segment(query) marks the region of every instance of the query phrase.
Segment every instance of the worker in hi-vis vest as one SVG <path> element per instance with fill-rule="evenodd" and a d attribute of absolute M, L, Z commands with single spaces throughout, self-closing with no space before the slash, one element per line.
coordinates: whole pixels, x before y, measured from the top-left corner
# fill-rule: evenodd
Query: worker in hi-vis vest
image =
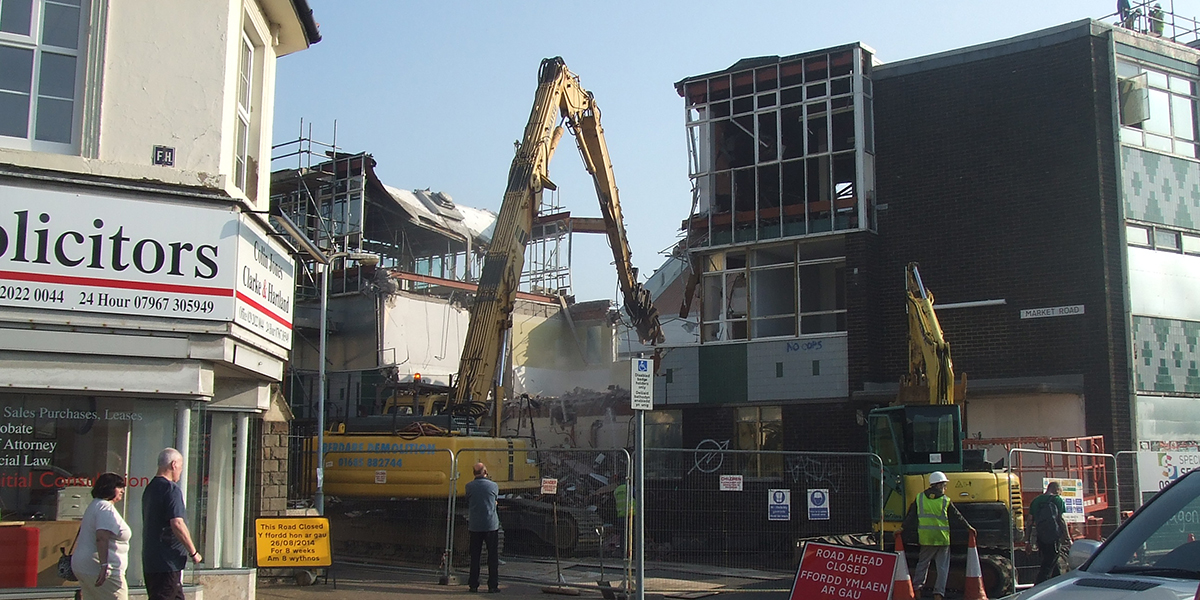
<path fill-rule="evenodd" d="M 949 549 L 951 523 L 975 531 L 955 507 L 945 493 L 949 479 L 943 472 L 935 471 L 929 475 L 929 487 L 918 496 L 910 507 L 902 525 L 902 531 L 917 530 L 920 549 L 918 564 L 913 574 L 913 583 L 923 589 L 930 562 L 934 562 L 937 571 L 936 582 L 933 588 L 933 596 L 935 600 L 943 600 L 946 586 L 950 557 Z"/>
<path fill-rule="evenodd" d="M 613 492 L 617 518 L 615 524 L 619 533 L 624 534 L 626 530 L 626 525 L 629 519 L 636 516 L 636 499 L 630 498 L 629 487 L 624 473 L 618 475 L 618 484 Z"/>

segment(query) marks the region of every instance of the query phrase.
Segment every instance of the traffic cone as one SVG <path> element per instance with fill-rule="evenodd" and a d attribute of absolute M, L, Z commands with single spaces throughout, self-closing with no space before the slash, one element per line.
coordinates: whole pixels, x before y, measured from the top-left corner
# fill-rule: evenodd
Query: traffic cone
<path fill-rule="evenodd" d="M 899 531 L 895 533 L 895 550 L 898 556 L 894 572 L 894 579 L 892 589 L 892 600 L 915 600 L 915 591 L 908 570 L 903 541 Z"/>
<path fill-rule="evenodd" d="M 981 564 L 976 543 L 976 531 L 970 530 L 969 536 L 966 565 L 966 575 L 964 583 L 964 600 L 987 600 L 987 596 L 983 585 Z"/>

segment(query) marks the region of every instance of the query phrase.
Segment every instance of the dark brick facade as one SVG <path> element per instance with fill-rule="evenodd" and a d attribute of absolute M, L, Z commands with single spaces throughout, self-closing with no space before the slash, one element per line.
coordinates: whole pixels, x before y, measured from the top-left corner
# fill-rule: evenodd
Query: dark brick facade
<path fill-rule="evenodd" d="M 919 261 L 924 281 L 940 304 L 1004 298 L 1005 305 L 939 312 L 940 322 L 952 344 L 956 369 L 974 379 L 1050 378 L 1066 375 L 1083 375 L 1087 431 L 1107 436 L 1110 450 L 1129 449 L 1131 437 L 1126 328 L 1124 324 L 1121 227 L 1117 185 L 1111 69 L 1107 40 L 1080 26 L 1073 35 L 1057 35 L 1053 43 L 1000 46 L 956 57 L 879 69 L 874 82 L 878 196 L 878 241 L 849 243 L 848 266 L 859 269 L 848 282 L 851 307 L 867 313 L 850 317 L 851 390 L 865 381 L 894 382 L 908 368 L 903 293 L 903 264 Z M 1082 304 L 1087 308 L 1083 316 L 1021 320 L 1021 309 Z"/>

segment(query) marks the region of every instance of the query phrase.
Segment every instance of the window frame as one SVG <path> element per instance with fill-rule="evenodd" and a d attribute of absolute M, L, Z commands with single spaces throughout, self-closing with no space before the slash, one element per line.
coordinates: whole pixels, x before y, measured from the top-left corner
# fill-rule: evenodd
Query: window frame
<path fill-rule="evenodd" d="M 705 253 L 701 261 L 704 266 L 701 274 L 699 319 L 700 323 L 700 343 L 744 342 L 754 340 L 809 337 L 843 333 L 847 330 L 844 279 L 846 256 L 812 244 L 791 242 L 778 245 L 734 248 Z M 836 307 L 804 311 L 804 289 L 800 278 L 801 268 L 831 264 L 842 273 L 840 290 L 834 290 Z M 756 295 L 759 274 L 784 270 L 791 271 L 792 305 L 790 311 L 773 306 L 770 314 L 760 314 L 765 307 L 756 300 L 756 296 L 771 293 L 768 289 Z M 745 314 L 729 314 L 732 288 L 738 278 L 745 282 Z M 833 314 L 835 328 L 804 332 L 803 322 L 804 317 L 820 317 Z M 764 322 L 791 319 L 793 327 L 789 333 L 756 335 Z M 729 268 L 729 255 L 740 256 L 735 267 Z M 835 274 L 834 285 L 839 285 Z M 712 306 L 713 301 L 720 304 L 716 307 Z M 815 249 L 815 255 L 807 254 Z"/>
<path fill-rule="evenodd" d="M 1115 70 L 1119 87 L 1122 81 L 1132 80 L 1140 77 L 1145 79 L 1146 109 L 1148 116 L 1142 120 L 1131 124 L 1120 123 L 1119 139 L 1122 144 L 1188 158 L 1193 160 L 1200 159 L 1200 87 L 1200 83 L 1195 76 L 1176 72 L 1157 65 L 1152 65 L 1124 56 L 1118 56 Z M 1155 97 L 1165 97 L 1167 135 L 1148 130 L 1146 125 L 1155 119 Z M 1191 104 L 1191 127 L 1186 136 L 1181 134 L 1182 124 L 1175 108 L 1181 99 Z M 1126 97 L 1122 97 L 1119 112 L 1124 115 Z M 1182 82 L 1190 87 L 1190 92 L 1184 91 L 1177 84 Z M 1162 147 L 1163 142 L 1171 148 Z M 1152 145 L 1156 140 L 1161 145 Z"/>
<path fill-rule="evenodd" d="M 78 0 L 77 4 L 69 0 L 31 0 L 30 29 L 28 34 L 0 32 L 0 46 L 29 50 L 33 52 L 29 89 L 26 100 L 29 111 L 27 117 L 25 137 L 20 137 L 0 134 L 0 148 L 4 148 L 65 155 L 80 155 L 82 144 L 85 81 L 88 69 L 88 33 L 90 26 L 92 0 Z M 62 142 L 37 139 L 38 118 L 42 99 L 60 101 L 67 99 L 60 96 L 46 96 L 41 93 L 43 58 L 46 54 L 71 57 L 74 61 L 74 77 L 71 101 L 71 117 L 69 141 Z M 45 19 L 48 5 L 63 6 L 78 11 L 75 49 L 41 42 L 45 29 Z M 4 90 L 0 94 L 10 94 L 14 91 Z"/>
<path fill-rule="evenodd" d="M 248 194 L 247 184 L 249 179 L 249 160 L 251 156 L 249 151 L 255 94 L 254 78 L 260 70 L 255 68 L 256 48 L 244 27 L 239 42 L 234 141 L 234 183 L 237 188 Z"/>

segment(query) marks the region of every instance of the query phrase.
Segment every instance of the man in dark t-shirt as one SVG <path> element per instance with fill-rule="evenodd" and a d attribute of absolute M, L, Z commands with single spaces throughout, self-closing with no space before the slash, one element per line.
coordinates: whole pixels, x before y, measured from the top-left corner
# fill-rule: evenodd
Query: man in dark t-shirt
<path fill-rule="evenodd" d="M 142 553 L 143 569 L 149 600 L 185 600 L 182 587 L 181 574 L 189 558 L 196 563 L 203 561 L 193 542 L 184 518 L 185 510 L 182 492 L 177 483 L 182 475 L 183 459 L 181 454 L 173 448 L 166 448 L 159 454 L 157 474 L 145 488 L 142 499 L 143 523 L 143 549 Z"/>

